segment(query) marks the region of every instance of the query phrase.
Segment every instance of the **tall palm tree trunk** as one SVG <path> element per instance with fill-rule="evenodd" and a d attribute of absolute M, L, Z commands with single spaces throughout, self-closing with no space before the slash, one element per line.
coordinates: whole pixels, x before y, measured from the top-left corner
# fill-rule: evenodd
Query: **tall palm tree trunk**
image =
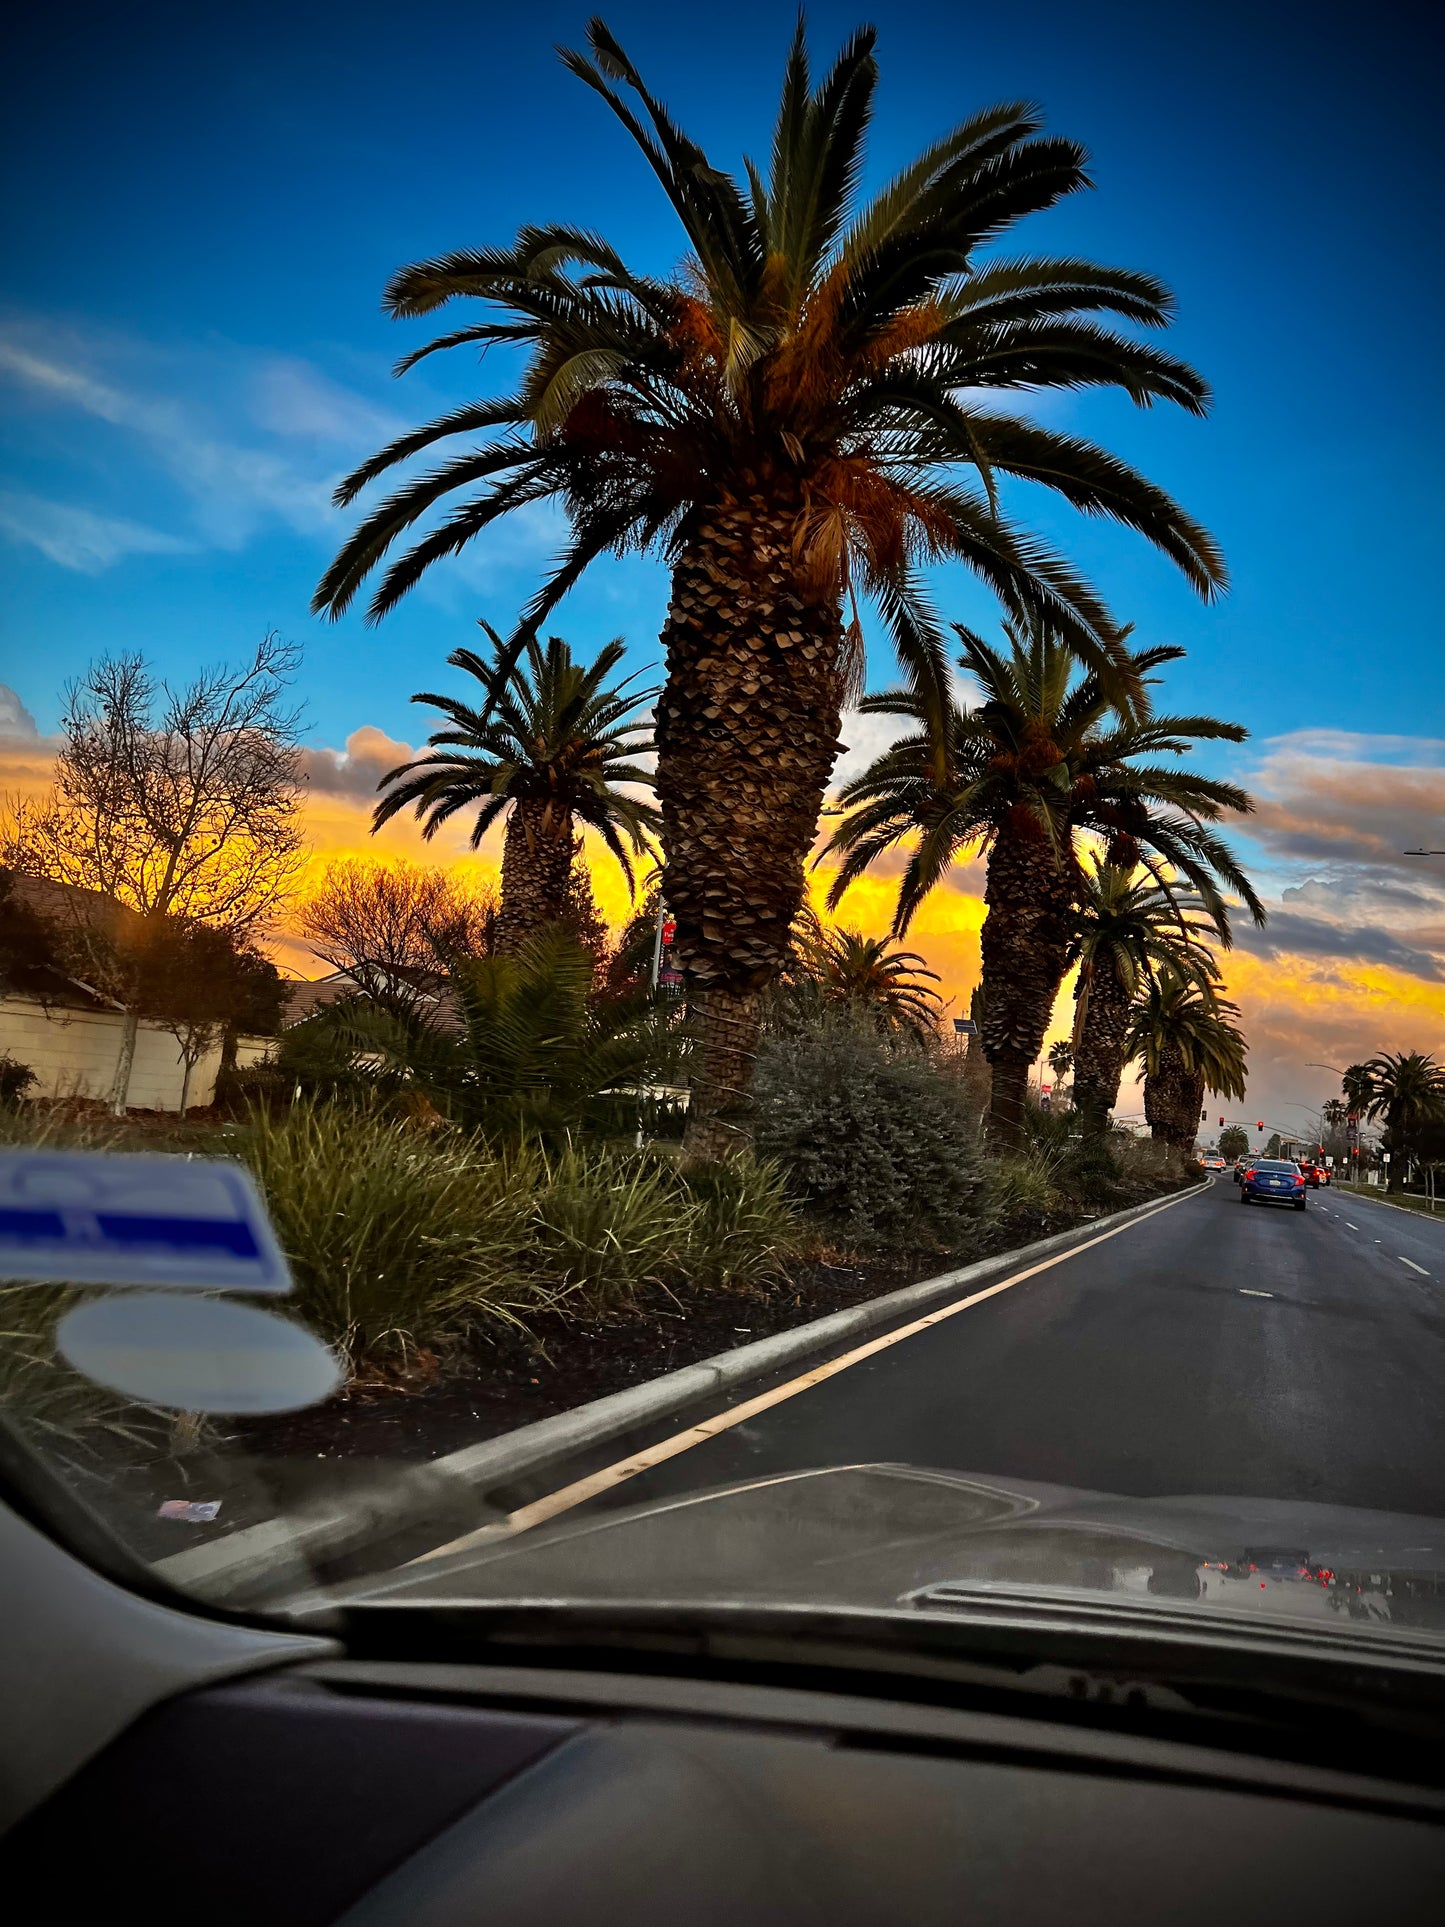
<path fill-rule="evenodd" d="M 1119 1089 L 1127 1056 L 1127 1040 L 1131 1017 L 1130 994 L 1114 969 L 1106 966 L 1094 972 L 1086 988 L 1081 982 L 1080 994 L 1087 996 L 1074 1063 L 1074 1104 L 1086 1129 L 1106 1129 Z"/>
<path fill-rule="evenodd" d="M 672 598 L 663 635 L 667 676 L 657 715 L 658 793 L 663 819 L 667 903 L 675 917 L 696 1052 L 686 1146 L 694 1156 L 713 1158 L 747 1142 L 761 993 L 782 965 L 805 889 L 804 870 L 838 745 L 843 688 L 841 619 L 835 601 L 806 592 L 792 555 L 795 512 L 757 496 L 725 500 L 700 516 L 674 572 Z"/>
<path fill-rule="evenodd" d="M 1071 932 L 1072 887 L 1068 874 L 1043 834 L 1031 825 L 1022 831 L 1009 830 L 999 836 L 990 854 L 985 899 L 988 907 L 981 935 L 983 1004 L 981 1039 L 992 1074 L 988 1135 L 995 1151 L 1012 1151 L 1021 1145 L 1029 1073 L 1040 1052 L 1064 969 Z"/>
<path fill-rule="evenodd" d="M 1145 1078 L 1144 1093 L 1145 1115 L 1153 1137 L 1186 1154 L 1192 1149 L 1197 1137 L 1204 1086 L 1204 1077 L 1187 1069 L 1176 1051 L 1166 1050 L 1161 1053 L 1158 1070 Z"/>
<path fill-rule="evenodd" d="M 563 917 L 575 846 L 572 815 L 541 798 L 523 798 L 514 803 L 508 815 L 501 868 L 501 898 L 496 927 L 497 952 L 515 951 L 531 934 Z"/>

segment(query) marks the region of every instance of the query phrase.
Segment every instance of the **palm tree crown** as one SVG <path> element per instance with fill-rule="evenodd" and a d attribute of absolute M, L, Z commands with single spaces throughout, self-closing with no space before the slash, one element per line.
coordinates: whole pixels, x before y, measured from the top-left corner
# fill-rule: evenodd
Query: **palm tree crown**
<path fill-rule="evenodd" d="M 508 812 L 497 941 L 505 947 L 543 922 L 555 921 L 563 912 L 578 823 L 594 828 L 634 887 L 633 858 L 653 853 L 648 834 L 659 826 L 658 810 L 635 791 L 651 790 L 654 775 L 635 758 L 651 749 L 651 731 L 642 714 L 656 692 L 631 689 L 632 677 L 610 686 L 607 681 L 625 654 L 620 638 L 608 643 L 589 665 L 577 661 L 566 642 L 553 636 L 544 646 L 529 637 L 519 659 L 511 657 L 494 629 L 483 623 L 494 650 L 490 662 L 469 649 L 457 649 L 447 660 L 482 684 L 482 706 L 424 691 L 412 699 L 440 711 L 451 725 L 429 736 L 430 753 L 388 772 L 379 785 L 386 793 L 374 812 L 374 829 L 410 806 L 429 839 L 461 810 L 476 809 L 470 841 L 474 849 L 496 819 Z"/>
<path fill-rule="evenodd" d="M 873 939 L 846 928 L 819 928 L 804 933 L 800 961 L 807 982 L 814 987 L 824 1002 L 849 1007 L 879 1022 L 886 1029 L 906 1033 L 922 1040 L 935 1032 L 943 1000 L 933 987 L 939 980 L 937 973 L 927 969 L 921 955 L 899 948 L 887 937 Z"/>
<path fill-rule="evenodd" d="M 1124 1065 L 1131 1009 L 1146 983 L 1164 969 L 1206 985 L 1212 983 L 1217 966 L 1207 938 L 1216 936 L 1228 947 L 1232 934 L 1223 904 L 1207 919 L 1202 898 L 1180 894 L 1169 879 L 1162 881 L 1128 863 L 1113 863 L 1096 852 L 1079 871 L 1075 932 L 1068 961 L 1078 966 L 1073 1044 L 1076 1056 L 1075 1107 L 1101 1126 L 1116 1102 Z"/>
<path fill-rule="evenodd" d="M 1076 260 L 981 256 L 1020 221 L 1089 185 L 1081 147 L 1043 133 L 1036 109 L 1016 101 L 979 111 L 932 143 L 870 202 L 858 194 L 877 74 L 872 30 L 859 31 L 815 86 L 800 24 L 787 60 L 769 164 L 723 173 L 676 124 L 606 27 L 594 19 L 587 52 L 562 56 L 633 137 L 681 223 L 687 254 L 671 276 L 637 273 L 603 237 L 563 223 L 522 228 L 511 246 L 463 250 L 401 270 L 384 297 L 394 317 L 428 316 L 457 298 L 480 302 L 485 312 L 403 360 L 459 345 L 515 344 L 527 357 L 515 394 L 469 403 L 390 443 L 340 485 L 343 505 L 388 472 L 463 435 L 480 439 L 401 483 L 360 522 L 317 588 L 316 607 L 338 616 L 380 569 L 368 614 L 380 618 L 432 567 L 513 510 L 548 499 L 566 507 L 571 536 L 525 616 L 534 628 L 599 556 L 659 549 L 674 573 L 663 643 L 668 675 L 658 709 L 659 797 L 677 943 L 702 1041 L 689 1120 L 690 1148 L 719 1150 L 745 1123 L 760 994 L 785 961 L 843 706 L 863 664 L 854 593 L 872 595 L 910 673 L 943 696 L 947 651 L 917 575 L 922 564 L 953 557 L 975 570 L 1011 607 L 1050 624 L 1130 700 L 1129 667 L 1108 609 L 1076 569 L 1005 515 L 999 485 L 1027 479 L 1143 533 L 1206 598 L 1224 581 L 1212 538 L 1162 491 L 1101 447 L 969 400 L 979 393 L 1104 386 L 1204 413 L 1208 392 L 1190 367 L 1113 322 L 1158 330 L 1173 317 L 1170 294 L 1153 275 Z"/>
<path fill-rule="evenodd" d="M 1385 1139 L 1391 1154 L 1390 1189 L 1398 1188 L 1404 1183 L 1404 1169 L 1422 1127 L 1445 1120 L 1445 1070 L 1429 1053 L 1415 1052 L 1379 1053 L 1364 1066 L 1369 1079 L 1366 1116 L 1386 1121 Z"/>
<path fill-rule="evenodd" d="M 1187 1152 L 1197 1136 L 1201 1098 L 1206 1089 L 1235 1100 L 1245 1097 L 1246 1042 L 1235 1022 L 1239 1009 L 1196 978 L 1166 968 L 1155 974 L 1135 1007 L 1126 1046 L 1128 1058 L 1139 1058 L 1145 1071 L 1145 1115 L 1155 1134 Z"/>
<path fill-rule="evenodd" d="M 915 560 L 949 553 L 971 564 L 1010 599 L 1046 614 L 1089 656 L 1107 656 L 1114 627 L 1090 589 L 1068 566 L 998 515 L 997 476 L 1044 481 L 1086 512 L 1107 514 L 1144 532 L 1209 596 L 1224 579 L 1215 545 L 1166 495 L 1102 449 L 964 400 L 970 392 L 1117 386 L 1143 407 L 1163 398 L 1199 415 L 1208 403 L 1204 382 L 1181 361 L 1091 318 L 1102 314 L 1158 329 L 1172 318 L 1171 296 L 1154 276 L 1073 259 L 975 259 L 1018 220 L 1090 185 L 1081 147 L 1043 134 L 1037 109 L 1014 101 L 978 112 L 934 142 L 868 205 L 856 201 L 877 75 L 873 29 L 856 32 L 819 88 L 812 85 L 801 19 L 788 57 L 767 178 L 749 161 L 743 187 L 680 131 L 601 20 L 591 21 L 589 55 L 564 51 L 564 64 L 607 103 L 641 149 L 680 221 L 691 253 L 669 280 L 635 273 L 601 236 L 562 224 L 523 228 L 510 248 L 466 249 L 400 270 L 384 295 L 393 317 L 424 316 L 461 297 L 489 303 L 496 315 L 444 335 L 403 359 L 399 372 L 441 348 L 503 342 L 526 348 L 528 368 L 515 396 L 463 407 L 390 443 L 339 486 L 342 506 L 389 469 L 459 434 L 501 434 L 402 487 L 370 514 L 343 548 L 317 591 L 316 608 L 339 615 L 395 543 L 438 503 L 473 489 L 442 526 L 388 566 L 370 613 L 384 615 L 430 566 L 519 504 L 559 496 L 572 516 L 572 541 L 530 613 L 540 621 L 596 556 L 661 541 L 676 556 L 693 512 L 714 506 L 721 480 L 761 487 L 760 466 L 791 478 L 802 556 L 836 596 L 857 576 L 880 600 L 910 660 L 932 630 L 910 572 Z M 973 472 L 975 486 L 948 479 L 958 465 Z"/>
<path fill-rule="evenodd" d="M 1042 628 L 1025 633 L 1010 625 L 1006 653 L 961 627 L 962 665 L 977 682 L 985 701 L 970 710 L 952 696 L 940 716 L 930 691 L 915 689 L 864 699 L 863 712 L 901 717 L 915 726 L 842 791 L 843 819 L 823 854 L 843 856 L 829 895 L 834 904 L 871 864 L 900 845 L 912 846 L 899 888 L 894 930 L 904 932 L 921 902 L 960 856 L 982 848 L 988 855 L 987 915 L 982 935 L 984 989 L 983 1050 L 994 1070 L 993 1130 L 1006 1141 L 1017 1132 L 1028 1068 L 1036 1060 L 1076 933 L 1074 906 L 1083 886 L 1076 837 L 1086 831 L 1103 839 L 1112 863 L 1157 871 L 1160 860 L 1187 880 L 1216 927 L 1228 928 L 1222 884 L 1241 895 L 1258 922 L 1265 915 L 1251 884 L 1213 825 L 1225 811 L 1252 808 L 1245 791 L 1179 765 L 1195 739 L 1241 741 L 1246 731 L 1208 716 L 1155 715 L 1146 700 L 1150 672 L 1184 653 L 1173 647 L 1130 652 L 1130 676 L 1144 696 L 1131 713 L 1120 716 L 1100 673 L 1082 670 L 1061 637 Z"/>

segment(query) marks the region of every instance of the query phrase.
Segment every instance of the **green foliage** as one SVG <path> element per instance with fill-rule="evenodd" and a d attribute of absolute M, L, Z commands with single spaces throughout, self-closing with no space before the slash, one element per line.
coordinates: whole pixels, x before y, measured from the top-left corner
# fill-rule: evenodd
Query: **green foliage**
<path fill-rule="evenodd" d="M 520 1323 L 540 1309 L 582 1302 L 592 1313 L 624 1311 L 651 1284 L 678 1290 L 754 1286 L 774 1275 L 797 1235 L 777 1172 L 753 1161 L 690 1171 L 653 1156 L 570 1143 L 552 1152 L 530 1143 L 498 1151 L 445 1126 L 430 1130 L 380 1111 L 302 1102 L 282 1116 L 254 1113 L 242 1152 L 260 1179 L 279 1235 L 298 1279 L 297 1313 L 353 1363 L 401 1357 L 421 1346 L 437 1347 L 500 1321 Z"/>
<path fill-rule="evenodd" d="M 0 1105 L 13 1105 L 31 1088 L 39 1082 L 36 1074 L 30 1066 L 14 1058 L 7 1053 L 0 1053 Z"/>
<path fill-rule="evenodd" d="M 401 1356 L 495 1319 L 512 1320 L 542 1295 L 518 1270 L 517 1252 L 526 1243 L 533 1199 L 532 1170 L 479 1158 L 464 1139 L 449 1133 L 430 1136 L 405 1121 L 351 1107 L 301 1102 L 281 1116 L 255 1111 L 241 1142 L 242 1154 L 258 1178 L 299 1289 L 291 1302 L 300 1318 L 350 1360 Z"/>
<path fill-rule="evenodd" d="M 160 1447 L 166 1435 L 168 1417 L 112 1392 L 71 1369 L 56 1351 L 54 1335 L 58 1322 L 85 1294 L 63 1287 L 19 1284 L 0 1287 L 0 1414 L 27 1442 L 63 1460 L 81 1461 L 109 1445 Z"/>
<path fill-rule="evenodd" d="M 917 1049 L 892 1047 L 873 1031 L 838 1017 L 815 1028 L 767 1038 L 759 1054 L 756 1083 L 758 1151 L 779 1164 L 791 1193 L 822 1223 L 859 1248 L 952 1247 L 979 1224 L 980 1208 L 977 1139 L 958 1084 Z"/>
<path fill-rule="evenodd" d="M 493 648 L 489 661 L 468 648 L 453 651 L 447 662 L 476 678 L 483 699 L 480 709 L 443 695 L 419 693 L 412 700 L 440 711 L 449 726 L 429 736 L 429 753 L 389 772 L 381 781 L 386 794 L 374 813 L 374 828 L 410 806 L 428 839 L 462 809 L 476 808 L 472 848 L 512 803 L 533 799 L 557 815 L 551 833 L 571 836 L 574 819 L 594 828 L 633 888 L 633 858 L 653 854 L 650 833 L 660 827 L 659 811 L 636 792 L 653 789 L 652 771 L 631 759 L 652 749 L 651 728 L 641 717 L 657 691 L 633 689 L 634 677 L 606 686 L 626 651 L 620 637 L 606 644 L 589 665 L 575 659 L 567 642 L 554 636 L 544 645 L 529 636 L 519 651 L 510 650 L 490 624 L 481 623 Z"/>
<path fill-rule="evenodd" d="M 1217 1142 L 1218 1154 L 1231 1162 L 1249 1150 L 1249 1136 L 1247 1131 L 1239 1125 L 1230 1125 L 1220 1132 Z"/>
<path fill-rule="evenodd" d="M 536 1138 L 555 1143 L 577 1128 L 615 1126 L 619 1091 L 662 1080 L 674 1048 L 668 1029 L 644 993 L 594 997 L 594 956 L 565 929 L 548 929 L 507 955 L 454 960 L 449 982 L 452 1012 L 395 1014 L 352 1004 L 318 1024 L 317 1038 L 334 1037 L 339 1048 L 331 1061 L 334 1075 L 365 1075 L 394 1090 L 403 1085 L 427 1097 L 447 1118 L 500 1142 Z"/>

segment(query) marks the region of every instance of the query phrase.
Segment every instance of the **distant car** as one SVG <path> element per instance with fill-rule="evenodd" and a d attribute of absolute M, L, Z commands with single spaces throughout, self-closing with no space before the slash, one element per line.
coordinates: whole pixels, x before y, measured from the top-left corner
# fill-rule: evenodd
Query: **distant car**
<path fill-rule="evenodd" d="M 1328 1183 L 1328 1173 L 1325 1168 L 1316 1164 L 1312 1161 L 1301 1159 L 1299 1164 L 1308 1188 L 1318 1188 L 1321 1183 Z"/>
<path fill-rule="evenodd" d="M 1206 1155 L 1201 1160 L 1204 1170 L 1212 1172 L 1223 1172 L 1227 1167 L 1226 1160 L 1216 1155 Z"/>
<path fill-rule="evenodd" d="M 1245 1171 L 1258 1161 L 1257 1154 L 1243 1154 L 1235 1162 L 1233 1173 L 1233 1180 L 1236 1184 L 1240 1183 Z"/>
<path fill-rule="evenodd" d="M 1301 1211 L 1306 1210 L 1306 1179 L 1298 1164 L 1294 1160 L 1254 1159 L 1243 1172 L 1240 1179 L 1241 1203 L 1248 1204 L 1256 1201 L 1286 1203 Z"/>

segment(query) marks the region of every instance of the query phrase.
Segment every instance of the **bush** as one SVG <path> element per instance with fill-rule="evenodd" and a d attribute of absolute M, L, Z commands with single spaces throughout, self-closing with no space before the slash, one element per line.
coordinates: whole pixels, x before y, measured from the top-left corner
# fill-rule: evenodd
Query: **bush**
<path fill-rule="evenodd" d="M 40 1082 L 32 1067 L 13 1058 L 7 1053 L 0 1053 L 0 1104 L 7 1105 L 15 1104 L 28 1090 Z"/>
<path fill-rule="evenodd" d="M 685 1287 L 731 1286 L 736 1289 L 757 1289 L 781 1275 L 787 1258 L 799 1247 L 799 1226 L 789 1206 L 782 1175 L 775 1163 L 739 1156 L 722 1163 L 689 1166 L 680 1170 L 677 1178 L 693 1209 L 683 1258 L 681 1284 Z"/>
<path fill-rule="evenodd" d="M 571 1144 L 550 1159 L 536 1157 L 534 1234 L 525 1258 L 540 1283 L 557 1290 L 577 1290 L 594 1311 L 614 1309 L 630 1300 L 641 1287 L 676 1276 L 693 1215 L 660 1165 L 633 1154 L 581 1149 Z"/>
<path fill-rule="evenodd" d="M 829 1229 L 859 1248 L 955 1247 L 981 1225 L 978 1146 L 958 1080 L 943 1075 L 920 1049 L 889 1043 L 845 1020 L 835 1018 L 809 1030 L 766 1038 L 759 1054 L 756 1081 L 758 1151 L 779 1164 L 791 1193 Z"/>
<path fill-rule="evenodd" d="M 520 1159 L 504 1164 L 478 1156 L 467 1140 L 450 1132 L 429 1135 L 407 1122 L 360 1109 L 301 1102 L 281 1116 L 253 1111 L 239 1147 L 258 1178 L 298 1285 L 292 1304 L 303 1320 L 351 1361 L 406 1355 L 489 1320 L 515 1321 L 539 1296 L 518 1268 L 518 1251 L 527 1242 L 537 1174 Z"/>
<path fill-rule="evenodd" d="M 117 1395 L 71 1369 L 55 1350 L 54 1330 L 63 1315 L 86 1295 L 65 1287 L 20 1284 L 0 1287 L 0 1414 L 29 1443 L 64 1462 L 82 1463 L 105 1443 L 159 1450 L 166 1437 L 171 1417 Z"/>

